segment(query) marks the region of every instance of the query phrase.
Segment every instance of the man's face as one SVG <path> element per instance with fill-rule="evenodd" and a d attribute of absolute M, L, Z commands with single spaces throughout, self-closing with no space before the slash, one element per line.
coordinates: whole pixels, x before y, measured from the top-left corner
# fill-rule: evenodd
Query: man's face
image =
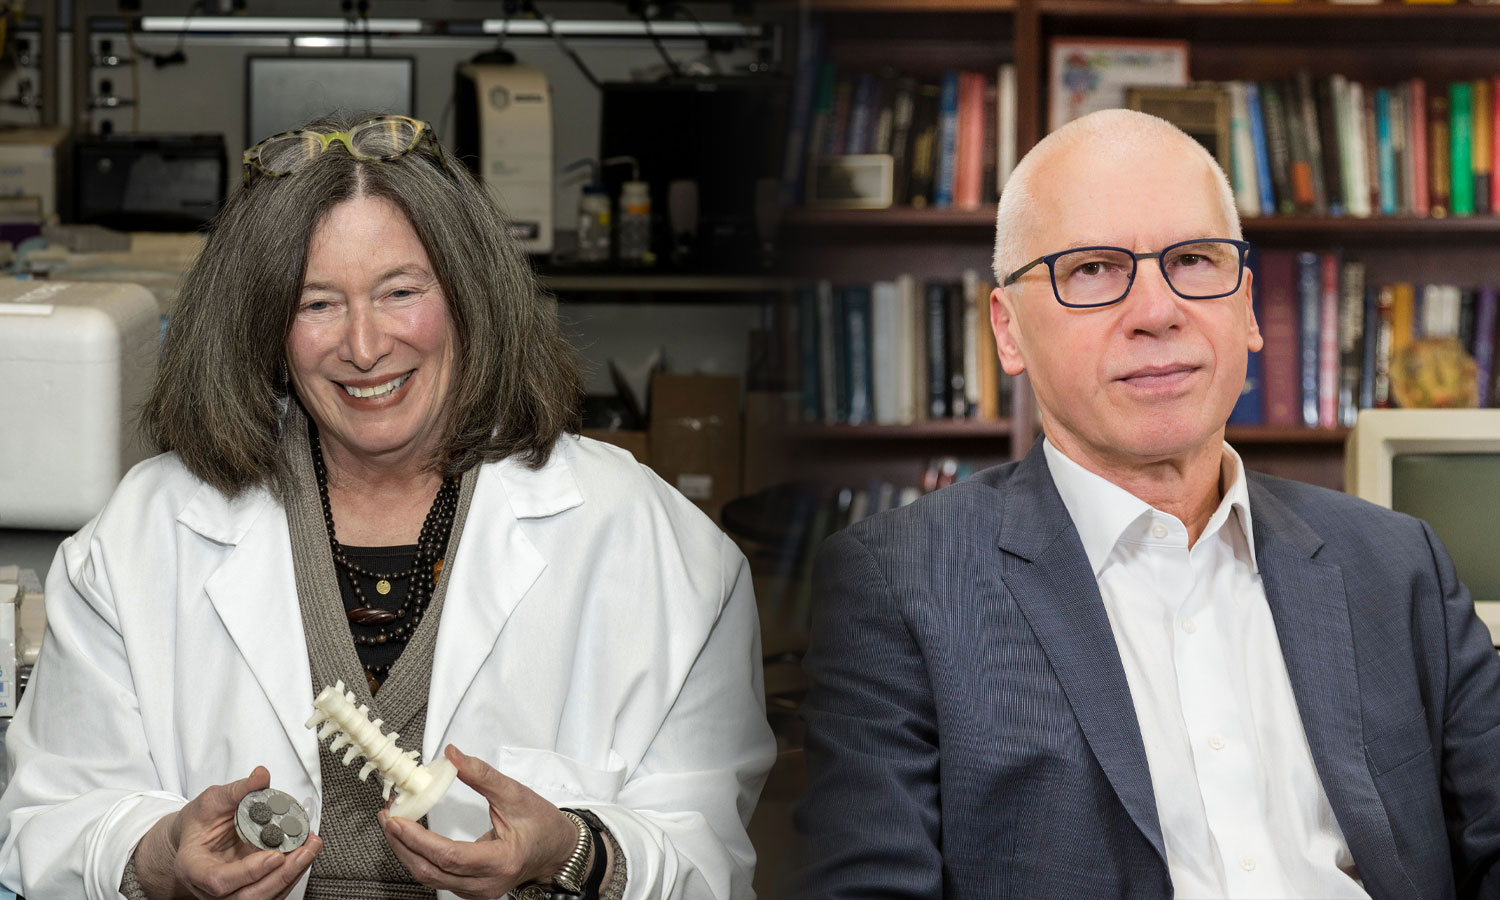
<path fill-rule="evenodd" d="M 1234 295 L 1210 300 L 1186 300 L 1168 288 L 1155 259 L 1139 260 L 1133 287 L 1121 303 L 1097 309 L 1068 309 L 1056 302 L 1045 264 L 1035 267 L 1008 288 L 997 289 L 992 300 L 992 319 L 1004 369 L 1010 373 L 1029 372 L 1049 439 L 1071 457 L 1105 466 L 1135 466 L 1188 456 L 1220 442 L 1225 422 L 1243 387 L 1248 352 L 1261 349 L 1262 341 L 1251 309 L 1249 272 Z M 1106 245 L 1152 253 L 1181 240 L 1232 237 L 1218 205 L 1212 171 L 1184 148 L 1097 155 L 1114 157 L 1094 160 L 1085 145 L 1054 153 L 1034 183 L 1038 198 L 1035 225 L 1026 236 L 1025 260 L 1077 246 Z"/>

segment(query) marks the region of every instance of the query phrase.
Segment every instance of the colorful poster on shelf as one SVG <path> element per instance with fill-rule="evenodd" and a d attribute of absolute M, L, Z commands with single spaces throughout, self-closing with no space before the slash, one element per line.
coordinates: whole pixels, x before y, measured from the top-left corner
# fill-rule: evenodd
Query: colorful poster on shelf
<path fill-rule="evenodd" d="M 1183 41 L 1138 39 L 1054 38 L 1049 43 L 1049 131 L 1083 115 L 1102 109 L 1124 107 L 1126 88 L 1140 86 L 1182 87 L 1188 84 L 1188 44 Z"/>

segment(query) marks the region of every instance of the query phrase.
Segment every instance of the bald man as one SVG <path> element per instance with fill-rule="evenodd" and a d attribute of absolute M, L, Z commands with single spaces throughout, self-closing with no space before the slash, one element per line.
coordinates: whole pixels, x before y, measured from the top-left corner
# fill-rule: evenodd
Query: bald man
<path fill-rule="evenodd" d="M 1115 109 L 1079 119 L 1043 139 L 1015 170 L 998 208 L 992 324 L 1003 369 L 1031 376 L 1045 436 L 1028 455 L 835 535 L 821 551 L 805 713 L 810 784 L 798 812 L 806 895 L 819 898 L 1444 898 L 1500 895 L 1500 662 L 1441 543 L 1424 523 L 1331 491 L 1246 472 L 1223 430 L 1243 384 L 1248 354 L 1262 347 L 1231 188 L 1208 152 L 1164 120 Z"/>

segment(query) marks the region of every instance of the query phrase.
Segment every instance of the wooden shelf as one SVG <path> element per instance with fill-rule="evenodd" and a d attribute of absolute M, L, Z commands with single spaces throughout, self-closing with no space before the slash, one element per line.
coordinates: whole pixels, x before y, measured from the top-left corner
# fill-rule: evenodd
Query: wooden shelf
<path fill-rule="evenodd" d="M 917 13 L 958 12 L 992 13 L 1013 11 L 1017 5 L 1016 0 L 810 0 L 809 5 L 814 12 L 884 12 Z"/>
<path fill-rule="evenodd" d="M 1230 426 L 1227 430 L 1226 439 L 1231 445 L 1244 444 L 1285 444 L 1342 446 L 1351 429 L 1341 427 L 1328 429 L 1322 428 L 1255 426 Z"/>
<path fill-rule="evenodd" d="M 554 292 L 567 295 L 606 293 L 617 294 L 746 294 L 782 292 L 795 289 L 798 283 L 795 279 L 771 276 L 650 273 L 542 273 L 538 275 L 544 287 Z"/>
<path fill-rule="evenodd" d="M 784 437 L 797 441 L 929 440 L 973 439 L 978 440 L 1008 440 L 1012 431 L 1009 420 L 982 421 L 974 420 L 934 420 L 908 425 L 870 425 L 794 426 L 783 431 Z"/>

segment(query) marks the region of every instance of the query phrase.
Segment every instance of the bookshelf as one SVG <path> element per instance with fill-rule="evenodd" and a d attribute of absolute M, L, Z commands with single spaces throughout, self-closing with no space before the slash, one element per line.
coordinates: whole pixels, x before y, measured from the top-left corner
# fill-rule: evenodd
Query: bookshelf
<path fill-rule="evenodd" d="M 852 70 L 886 64 L 927 77 L 943 69 L 985 68 L 1008 62 L 1016 65 L 1016 139 L 1022 155 L 1046 132 L 1049 40 L 1074 37 L 1174 39 L 1187 42 L 1193 81 L 1288 79 L 1304 68 L 1315 79 L 1337 74 L 1369 84 L 1392 84 L 1419 76 L 1431 85 L 1500 74 L 1493 47 L 1500 46 L 1500 6 L 1481 4 L 1336 3 L 1321 1 L 1193 3 L 1090 0 L 814 0 L 808 8 L 824 34 L 829 59 Z M 980 208 L 792 209 L 783 218 L 784 241 L 800 248 L 792 267 L 798 276 L 866 282 L 908 272 L 918 278 L 955 276 L 965 268 L 988 269 L 994 209 L 988 202 Z M 1491 248 L 1500 229 L 1500 215 L 1437 218 L 1403 215 L 1362 218 L 1305 214 L 1244 217 L 1246 239 L 1266 249 L 1333 253 L 1365 265 L 1368 281 L 1500 285 L 1500 261 Z M 856 478 L 873 471 L 908 472 L 920 460 L 951 454 L 980 462 L 1017 456 L 1029 448 L 1036 427 L 1030 392 L 1021 387 L 1010 419 L 999 423 L 922 423 L 904 426 L 802 426 L 788 431 L 796 455 L 825 472 L 841 466 Z M 1227 435 L 1252 468 L 1341 488 L 1344 428 L 1236 426 Z"/>

